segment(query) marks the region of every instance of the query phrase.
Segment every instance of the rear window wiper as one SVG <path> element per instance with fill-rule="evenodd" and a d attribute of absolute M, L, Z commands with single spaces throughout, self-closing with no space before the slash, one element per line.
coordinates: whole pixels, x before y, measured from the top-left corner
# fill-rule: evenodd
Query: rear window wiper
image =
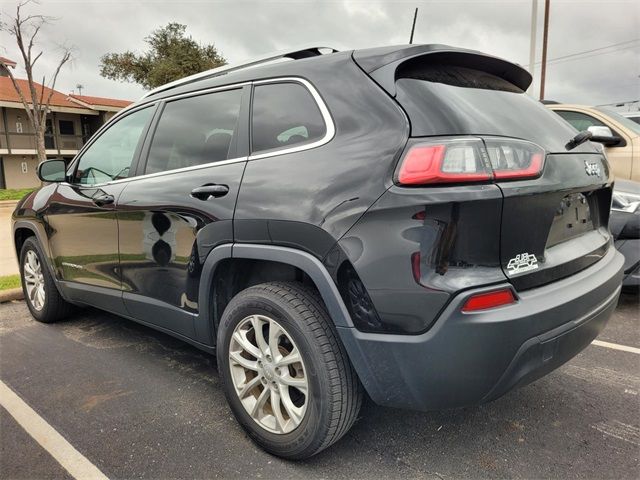
<path fill-rule="evenodd" d="M 565 146 L 566 150 L 571 150 L 575 148 L 583 143 L 587 141 L 592 138 L 592 133 L 586 130 L 580 132 L 571 139 Z"/>

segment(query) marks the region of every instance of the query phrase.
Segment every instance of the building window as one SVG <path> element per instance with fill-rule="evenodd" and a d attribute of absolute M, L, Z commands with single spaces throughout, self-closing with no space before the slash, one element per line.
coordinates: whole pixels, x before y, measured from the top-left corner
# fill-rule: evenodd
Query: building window
<path fill-rule="evenodd" d="M 75 135 L 75 133 L 74 122 L 69 120 L 59 120 L 59 131 L 61 135 Z"/>

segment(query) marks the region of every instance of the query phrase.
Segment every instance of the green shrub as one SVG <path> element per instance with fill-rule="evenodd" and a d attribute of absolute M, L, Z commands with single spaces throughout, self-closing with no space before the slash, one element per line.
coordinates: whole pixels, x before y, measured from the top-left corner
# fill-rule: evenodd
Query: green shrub
<path fill-rule="evenodd" d="M 27 194 L 36 189 L 34 188 L 29 188 L 25 189 L 0 189 L 0 201 L 5 200 L 19 200 Z"/>
<path fill-rule="evenodd" d="M 20 275 L 10 275 L 6 276 L 0 276 L 0 290 L 4 290 L 17 288 L 21 286 L 20 279 Z"/>

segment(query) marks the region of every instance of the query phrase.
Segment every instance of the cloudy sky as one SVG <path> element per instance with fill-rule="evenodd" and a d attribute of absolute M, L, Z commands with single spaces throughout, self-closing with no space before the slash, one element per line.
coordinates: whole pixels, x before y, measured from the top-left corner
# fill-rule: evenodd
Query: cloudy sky
<path fill-rule="evenodd" d="M 202 43 L 214 43 L 231 64 L 269 52 L 307 44 L 331 46 L 339 50 L 408 43 L 414 8 L 419 7 L 414 43 L 441 43 L 481 50 L 524 65 L 529 63 L 531 0 L 327 1 L 242 1 L 170 1 L 160 0 L 138 1 L 85 0 L 67 1 L 43 0 L 27 7 L 29 12 L 54 16 L 57 20 L 40 34 L 40 45 L 45 52 L 40 65 L 40 75 L 51 71 L 57 57 L 56 45 L 74 46 L 74 61 L 61 74 L 57 88 L 68 93 L 79 83 L 84 85 L 83 94 L 136 100 L 144 92 L 138 85 L 107 80 L 98 75 L 100 57 L 107 52 L 143 51 L 145 46 L 143 39 L 150 31 L 169 22 L 186 23 L 190 36 Z M 547 97 L 565 102 L 600 104 L 640 99 L 640 0 L 551 0 L 548 58 L 554 59 L 584 52 L 590 52 L 550 62 L 547 72 Z M 11 37 L 0 32 L 0 54 L 18 61 L 18 54 Z M 537 61 L 541 59 L 542 27 L 544 0 L 539 0 Z M 16 1 L 4 0 L 0 5 L 3 19 L 14 13 Z M 541 71 L 536 65 L 536 80 Z"/>

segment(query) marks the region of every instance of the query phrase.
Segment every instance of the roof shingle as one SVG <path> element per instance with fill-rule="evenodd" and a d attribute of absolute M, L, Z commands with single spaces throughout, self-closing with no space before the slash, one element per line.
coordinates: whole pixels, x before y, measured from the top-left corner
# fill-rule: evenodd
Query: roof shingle
<path fill-rule="evenodd" d="M 20 97 L 12 82 L 10 77 L 0 77 L 0 101 L 17 102 L 21 102 Z M 78 105 L 68 100 L 64 94 L 54 90 L 51 99 L 50 105 L 71 108 L 79 108 Z M 16 82 L 23 93 L 27 101 L 31 103 L 31 95 L 28 81 L 24 79 L 16 79 Z M 45 102 L 51 90 L 51 89 L 35 83 L 36 96 L 39 99 L 41 95 Z"/>
<path fill-rule="evenodd" d="M 82 102 L 92 108 L 98 110 L 100 106 L 108 107 L 123 108 L 131 104 L 131 101 L 99 97 L 75 95 L 66 95 L 56 90 L 53 90 L 50 105 L 53 106 L 79 109 L 88 108 L 78 102 Z M 0 77 L 0 101 L 21 103 L 20 97 L 12 82 L 10 77 Z M 28 102 L 31 102 L 31 96 L 27 79 L 15 79 L 18 85 Z M 44 102 L 52 90 L 48 87 L 43 87 L 41 84 L 35 83 L 36 95 L 38 99 L 42 96 Z M 73 102 L 72 98 L 78 100 Z"/>
<path fill-rule="evenodd" d="M 94 106 L 103 106 L 118 107 L 123 108 L 133 103 L 132 101 L 100 97 L 82 95 L 70 94 L 69 97 L 77 99 L 87 104 Z"/>

